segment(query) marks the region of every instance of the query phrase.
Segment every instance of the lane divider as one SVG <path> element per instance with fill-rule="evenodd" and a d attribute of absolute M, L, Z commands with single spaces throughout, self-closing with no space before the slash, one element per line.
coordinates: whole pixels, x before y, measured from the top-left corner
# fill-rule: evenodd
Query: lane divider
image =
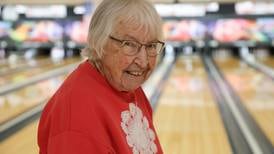
<path fill-rule="evenodd" d="M 273 145 L 271 143 L 267 138 L 251 115 L 250 114 L 242 104 L 239 97 L 233 90 L 229 84 L 224 78 L 213 61 L 212 56 L 207 55 L 207 58 L 205 58 L 206 63 L 207 63 L 212 74 L 213 75 L 224 98 L 226 103 L 227 104 L 235 119 L 250 148 L 252 151 L 252 153 L 259 154 L 272 154 L 274 151 Z"/>
<path fill-rule="evenodd" d="M 41 81 L 44 80 L 66 73 L 70 71 L 74 68 L 79 65 L 79 62 L 71 64 L 70 64 L 66 66 L 59 68 L 46 72 L 42 73 L 42 74 L 31 77 L 27 80 L 21 81 L 23 82 L 15 83 L 3 86 L 0 87 L 0 95 L 3 95 L 8 93 L 19 89 L 24 87 Z"/>
<path fill-rule="evenodd" d="M 274 69 L 271 68 L 257 61 L 256 60 L 254 56 L 249 53 L 249 51 L 248 47 L 241 47 L 240 50 L 241 59 L 247 64 L 252 67 L 263 73 L 268 76 L 274 81 Z"/>
<path fill-rule="evenodd" d="M 217 71 L 215 67 L 211 61 L 208 60 L 210 59 L 206 59 L 206 60 L 210 67 L 213 74 L 213 75 L 217 81 L 217 82 L 219 85 L 221 91 L 233 114 L 234 115 L 238 125 L 239 125 L 250 146 L 250 147 L 254 153 L 258 154 L 262 154 L 262 151 L 258 145 L 258 144 L 255 138 L 248 127 L 241 113 L 237 107 L 236 106 L 234 101 L 232 97 L 228 91 L 221 77 Z"/>

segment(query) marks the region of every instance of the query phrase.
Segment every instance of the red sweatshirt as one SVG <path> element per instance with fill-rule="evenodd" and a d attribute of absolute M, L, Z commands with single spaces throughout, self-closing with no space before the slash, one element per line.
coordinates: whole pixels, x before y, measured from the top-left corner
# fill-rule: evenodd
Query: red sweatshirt
<path fill-rule="evenodd" d="M 109 153 L 126 154 L 136 153 L 145 154 L 163 153 L 152 122 L 152 110 L 148 101 L 141 87 L 131 93 L 127 92 L 120 92 L 111 87 L 105 79 L 88 61 L 83 63 L 73 72 L 69 76 L 47 104 L 43 111 L 40 121 L 38 131 L 38 142 L 40 150 L 40 154 L 105 154 Z"/>

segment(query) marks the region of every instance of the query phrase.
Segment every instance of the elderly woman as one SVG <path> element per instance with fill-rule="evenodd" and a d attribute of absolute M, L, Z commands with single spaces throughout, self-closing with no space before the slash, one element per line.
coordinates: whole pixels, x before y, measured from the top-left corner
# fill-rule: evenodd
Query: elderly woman
<path fill-rule="evenodd" d="M 88 44 L 84 51 L 89 56 L 88 60 L 84 62 L 73 72 L 69 76 L 55 94 L 48 102 L 42 114 L 39 125 L 38 134 L 38 142 L 40 149 L 40 154 L 104 154 L 108 153 L 131 154 L 148 154 L 163 153 L 153 125 L 152 116 L 152 109 L 141 87 L 140 86 L 150 75 L 155 66 L 157 57 L 163 49 L 164 43 L 160 41 L 162 39 L 161 26 L 161 20 L 151 3 L 145 0 L 104 0 L 97 8 L 92 18 L 89 29 Z"/>

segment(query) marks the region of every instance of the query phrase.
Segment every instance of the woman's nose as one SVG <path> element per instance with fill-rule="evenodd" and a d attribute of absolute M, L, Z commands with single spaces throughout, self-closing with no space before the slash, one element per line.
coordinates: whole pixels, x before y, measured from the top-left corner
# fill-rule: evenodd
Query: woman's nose
<path fill-rule="evenodd" d="M 141 68 L 146 68 L 148 64 L 148 55 L 146 49 L 144 45 L 143 44 L 140 48 L 140 49 L 136 56 L 137 56 L 136 59 L 135 63 L 136 62 Z"/>

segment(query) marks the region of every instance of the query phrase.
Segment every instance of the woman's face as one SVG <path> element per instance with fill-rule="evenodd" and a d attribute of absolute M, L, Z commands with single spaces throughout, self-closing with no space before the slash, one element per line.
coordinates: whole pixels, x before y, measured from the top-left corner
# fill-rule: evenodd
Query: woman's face
<path fill-rule="evenodd" d="M 140 50 L 136 55 L 131 56 L 124 54 L 121 47 L 121 43 L 112 39 L 108 38 L 107 42 L 104 48 L 104 54 L 101 60 L 102 72 L 108 81 L 113 87 L 119 91 L 132 91 L 136 89 L 148 78 L 155 66 L 157 56 L 153 57 L 148 56 L 144 46 Z M 122 22 L 117 25 L 113 34 L 110 34 L 114 37 L 121 40 L 131 40 L 145 44 L 157 40 L 157 39 L 150 36 L 146 34 L 144 28 L 138 29 L 137 31 L 137 26 L 133 24 L 127 24 Z"/>

